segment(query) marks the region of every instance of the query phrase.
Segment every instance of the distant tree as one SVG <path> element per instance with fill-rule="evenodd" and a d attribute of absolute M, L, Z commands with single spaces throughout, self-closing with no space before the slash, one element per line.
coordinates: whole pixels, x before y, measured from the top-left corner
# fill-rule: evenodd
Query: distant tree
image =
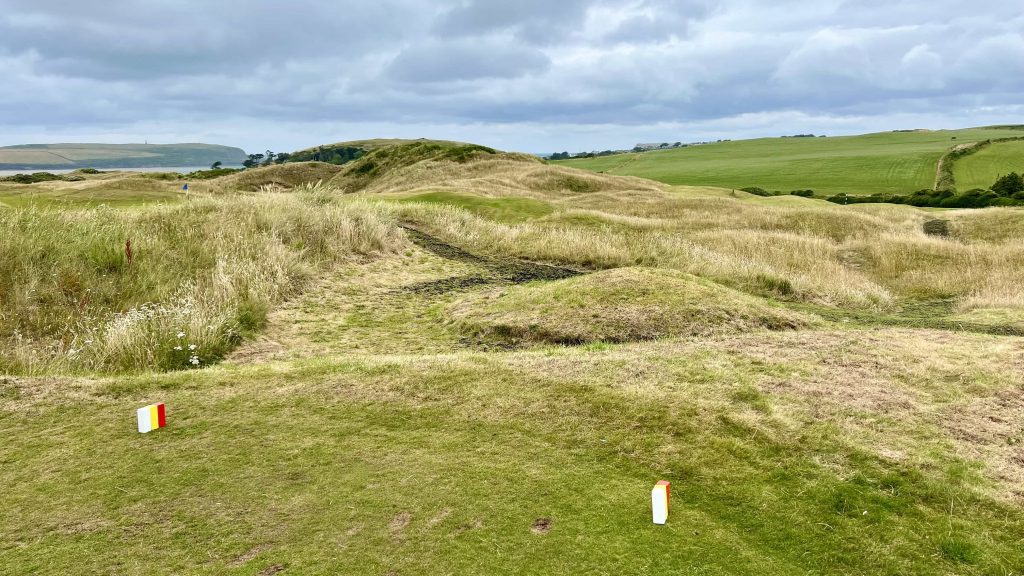
<path fill-rule="evenodd" d="M 1009 197 L 1013 196 L 1024 191 L 1024 177 L 1014 171 L 997 179 L 995 183 L 991 186 L 991 190 L 1000 196 Z"/>
<path fill-rule="evenodd" d="M 283 163 L 287 162 L 291 155 L 292 154 L 286 153 L 279 153 L 277 154 L 276 155 L 275 160 L 278 164 Z"/>
<path fill-rule="evenodd" d="M 269 149 L 265 151 L 265 159 L 263 163 L 264 166 L 267 166 L 273 163 L 275 156 L 275 154 Z"/>
<path fill-rule="evenodd" d="M 264 158 L 264 154 L 253 154 L 249 156 L 254 162 L 254 163 L 258 165 L 261 164 Z"/>
<path fill-rule="evenodd" d="M 211 169 L 214 170 L 220 169 L 222 165 L 222 161 L 216 161 L 211 165 Z"/>

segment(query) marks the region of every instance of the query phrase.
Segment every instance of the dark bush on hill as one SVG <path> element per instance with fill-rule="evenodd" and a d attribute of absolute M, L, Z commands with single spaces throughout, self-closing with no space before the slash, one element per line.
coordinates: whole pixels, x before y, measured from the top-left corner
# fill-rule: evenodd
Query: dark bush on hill
<path fill-rule="evenodd" d="M 37 172 L 30 174 L 16 174 L 8 177 L 0 178 L 0 181 L 22 184 L 29 184 L 48 181 L 66 181 L 68 177 L 47 172 Z M 79 177 L 76 179 L 80 180 L 83 178 Z"/>
<path fill-rule="evenodd" d="M 1014 171 L 997 179 L 995 183 L 991 186 L 991 190 L 998 195 L 1009 197 L 1024 192 L 1024 177 Z"/>
<path fill-rule="evenodd" d="M 882 203 L 903 204 L 921 207 L 961 208 L 980 208 L 992 206 L 1009 206 L 1024 205 L 1024 201 L 1013 197 L 1001 196 L 990 190 L 974 189 L 960 194 L 956 194 L 949 190 L 929 190 L 925 189 L 907 195 L 875 194 L 867 196 L 854 196 L 839 194 L 826 198 L 831 202 L 841 204 L 868 203 Z"/>
<path fill-rule="evenodd" d="M 741 189 L 742 191 L 759 196 L 768 197 L 790 195 L 808 198 L 814 197 L 814 191 L 809 189 L 803 190 L 793 190 L 788 192 L 778 191 L 769 191 L 759 187 L 746 187 Z"/>
<path fill-rule="evenodd" d="M 218 169 L 202 170 L 192 172 L 185 175 L 184 178 L 192 180 L 206 180 L 220 177 L 242 171 L 244 169 L 219 168 Z"/>
<path fill-rule="evenodd" d="M 353 146 L 341 145 L 332 146 L 320 146 L 314 149 L 297 152 L 288 155 L 281 161 L 288 162 L 300 162 L 317 161 L 331 164 L 342 165 L 355 160 L 365 155 L 368 152 L 362 148 Z"/>

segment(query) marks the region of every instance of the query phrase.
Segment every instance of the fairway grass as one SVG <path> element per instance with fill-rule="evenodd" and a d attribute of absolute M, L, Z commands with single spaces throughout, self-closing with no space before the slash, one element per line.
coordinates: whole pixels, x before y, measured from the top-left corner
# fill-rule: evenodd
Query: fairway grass
<path fill-rule="evenodd" d="M 378 574 L 761 574 L 1010 575 L 1024 563 L 1024 233 L 1020 209 L 930 211 L 878 203 L 846 206 L 800 197 L 760 197 L 726 188 L 686 186 L 591 173 L 458 143 L 382 142 L 379 149 L 342 168 L 310 163 L 260 169 L 198 183 L 187 201 L 76 209 L 57 203 L 0 207 L 0 273 L 14 281 L 0 285 L 0 574 Z M 672 482 L 671 514 L 663 527 L 651 523 L 650 490 L 659 479 Z M 147 434 L 136 432 L 135 410 L 165 402 L 168 426 Z M 121 174 L 102 181 L 127 200 L 149 194 L 149 185 Z M 949 237 L 927 236 L 922 225 L 935 217 L 948 220 Z M 179 347 L 197 342 L 204 361 L 194 368 Z M 59 191 L 92 181 L 30 187 Z M 133 238 L 131 265 L 123 242 Z"/>
<path fill-rule="evenodd" d="M 250 366 L 224 366 L 193 373 L 94 380 L 5 379 L 0 400 L 0 433 L 4 434 L 0 531 L 0 566 L 7 572 L 50 573 L 72 572 L 253 574 L 275 566 L 300 574 L 374 573 L 559 574 L 570 573 L 975 574 L 1007 574 L 1024 562 L 1024 518 L 1019 507 L 1019 476 L 998 475 L 1015 458 L 1002 429 L 985 423 L 992 413 L 983 409 L 1020 387 L 1021 341 L 893 330 L 876 332 L 830 331 L 515 353 L 468 353 L 434 356 L 334 357 Z M 167 402 L 169 425 L 155 434 L 139 435 L 133 429 L 134 408 L 152 401 Z M 673 481 L 672 514 L 665 528 L 650 525 L 649 488 L 659 478 Z M 550 532 L 538 535 L 529 529 L 540 518 L 550 519 Z M 1019 423 L 1020 414 L 1006 407 L 996 414 Z"/>
<path fill-rule="evenodd" d="M 753 187 L 783 191 L 811 189 L 821 197 L 845 193 L 853 195 L 888 194 L 904 194 L 933 187 L 938 160 L 951 146 L 988 139 L 1024 135 L 1024 132 L 1004 129 L 967 129 L 908 132 L 895 132 L 822 138 L 772 138 L 714 143 L 678 149 L 584 159 L 576 159 L 554 162 L 561 165 L 612 174 L 637 176 L 671 184 L 733 188 Z M 961 183 L 958 179 L 958 187 L 966 190 Z"/>

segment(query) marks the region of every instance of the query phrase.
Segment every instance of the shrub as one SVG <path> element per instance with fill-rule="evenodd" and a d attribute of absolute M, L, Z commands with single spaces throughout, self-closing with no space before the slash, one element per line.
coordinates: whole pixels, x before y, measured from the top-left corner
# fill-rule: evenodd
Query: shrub
<path fill-rule="evenodd" d="M 1010 197 L 1022 192 L 1024 192 L 1024 177 L 1014 171 L 997 179 L 990 189 L 997 194 L 1001 196 Z"/>

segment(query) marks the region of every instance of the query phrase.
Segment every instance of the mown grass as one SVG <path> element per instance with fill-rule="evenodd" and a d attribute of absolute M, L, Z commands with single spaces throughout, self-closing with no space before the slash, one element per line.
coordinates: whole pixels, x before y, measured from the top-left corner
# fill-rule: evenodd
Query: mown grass
<path fill-rule="evenodd" d="M 638 176 L 666 183 L 733 188 L 752 186 L 781 191 L 812 189 L 822 197 L 836 194 L 867 195 L 875 193 L 902 194 L 933 187 L 938 159 L 953 145 L 994 138 L 1008 137 L 1019 133 L 1011 130 L 979 128 L 975 129 L 873 134 L 859 136 L 816 138 L 773 138 L 725 142 L 678 149 L 589 159 L 576 159 L 556 162 L 562 165 L 614 174 Z M 958 187 L 965 190 L 962 183 L 958 180 Z"/>
<path fill-rule="evenodd" d="M 1024 517 L 1019 507 L 987 494 L 975 468 L 957 456 L 940 423 L 967 403 L 1020 381 L 1010 367 L 1020 356 L 986 338 L 935 339 L 896 331 L 865 335 L 818 332 L 765 344 L 764 336 L 691 343 L 495 354 L 367 359 L 333 359 L 150 377 L 122 377 L 89 383 L 55 382 L 43 390 L 31 381 L 11 381 L 0 405 L 0 428 L 5 435 L 3 479 L 0 566 L 33 573 L 85 572 L 251 574 L 276 566 L 298 573 L 633 573 L 1006 574 L 1023 562 Z M 133 431 L 133 407 L 154 400 L 168 402 L 169 428 L 143 437 Z M 650 525 L 648 503 L 650 484 L 664 477 L 673 481 L 673 514 L 664 528 Z M 890 403 L 883 393 L 852 404 L 842 396 L 864 385 L 896 395 Z M 900 359 L 877 354 L 874 345 L 899 341 Z M 550 532 L 536 535 L 529 529 L 537 518 L 550 519 Z M 823 383 L 850 373 L 858 374 L 830 391 Z M 962 353 L 979 355 L 978 362 L 948 364 Z M 878 453 L 888 445 L 900 455 Z"/>
<path fill-rule="evenodd" d="M 954 167 L 957 189 L 962 190 L 968 190 L 976 188 L 987 189 L 995 182 L 997 178 L 1011 172 L 1024 173 L 1024 141 L 1012 141 L 995 143 L 973 154 L 957 160 Z"/>

